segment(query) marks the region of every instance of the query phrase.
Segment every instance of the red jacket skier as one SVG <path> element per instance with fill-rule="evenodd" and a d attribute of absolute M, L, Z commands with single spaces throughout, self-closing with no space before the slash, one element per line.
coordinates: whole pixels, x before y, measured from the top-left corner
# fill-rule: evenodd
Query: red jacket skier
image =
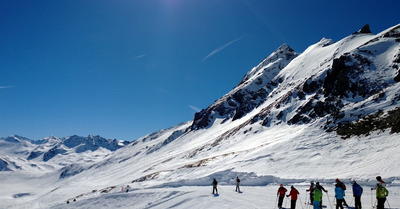
<path fill-rule="evenodd" d="M 283 184 L 280 184 L 280 186 L 278 190 L 277 195 L 279 195 L 278 208 L 282 208 L 283 198 L 284 200 L 285 194 L 287 191 L 287 190 L 284 186 L 283 188 Z"/>
<path fill-rule="evenodd" d="M 287 194 L 287 197 L 291 196 L 291 209 L 295 209 L 296 205 L 296 202 L 298 198 L 299 193 L 297 189 L 296 189 L 292 186 L 291 185 L 291 190 L 289 194 L 288 196 Z"/>

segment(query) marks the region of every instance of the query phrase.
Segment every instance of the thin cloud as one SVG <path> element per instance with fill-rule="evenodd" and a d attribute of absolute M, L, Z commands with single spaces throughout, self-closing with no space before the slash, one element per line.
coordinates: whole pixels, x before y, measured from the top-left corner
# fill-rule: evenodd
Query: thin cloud
<path fill-rule="evenodd" d="M 203 58 L 202 62 L 213 56 L 217 53 L 223 50 L 229 46 L 243 38 L 245 36 L 242 36 L 238 38 L 214 50 L 205 57 Z"/>
<path fill-rule="evenodd" d="M 135 59 L 139 59 L 147 56 L 147 54 L 143 54 L 139 55 L 133 58 Z"/>
<path fill-rule="evenodd" d="M 1 89 L 14 88 L 14 86 L 0 86 L 0 90 Z"/>
<path fill-rule="evenodd" d="M 200 112 L 201 111 L 200 108 L 190 105 L 188 105 L 188 107 L 196 111 L 196 112 Z"/>

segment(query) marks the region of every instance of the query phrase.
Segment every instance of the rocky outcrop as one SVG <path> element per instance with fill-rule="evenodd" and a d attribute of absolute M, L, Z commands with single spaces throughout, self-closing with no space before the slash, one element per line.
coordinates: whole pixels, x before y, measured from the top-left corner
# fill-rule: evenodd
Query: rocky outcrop
<path fill-rule="evenodd" d="M 214 120 L 218 118 L 224 118 L 224 121 L 240 119 L 249 112 L 265 101 L 270 92 L 279 85 L 279 83 L 283 82 L 283 78 L 277 78 L 278 73 L 299 55 L 292 49 L 288 45 L 284 44 L 273 53 L 262 61 L 259 65 L 254 68 L 248 73 L 244 77 L 240 83 L 230 92 L 207 108 L 195 114 L 191 130 L 206 128 L 213 124 Z"/>
<path fill-rule="evenodd" d="M 369 24 L 364 25 L 358 32 L 361 33 L 372 33 L 370 29 L 370 28 Z"/>

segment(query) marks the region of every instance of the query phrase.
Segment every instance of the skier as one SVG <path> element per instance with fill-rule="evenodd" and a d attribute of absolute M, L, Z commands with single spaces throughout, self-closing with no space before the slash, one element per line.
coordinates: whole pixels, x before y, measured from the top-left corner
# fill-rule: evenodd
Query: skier
<path fill-rule="evenodd" d="M 283 188 L 283 184 L 280 184 L 280 186 L 277 192 L 277 196 L 279 196 L 278 207 L 278 208 L 282 208 L 283 198 L 284 200 L 285 194 L 287 191 L 287 190 L 284 186 Z"/>
<path fill-rule="evenodd" d="M 240 180 L 237 176 L 236 181 L 236 190 L 235 191 L 240 193 L 240 187 L 239 189 L 240 181 Z"/>
<path fill-rule="evenodd" d="M 345 194 L 346 187 L 344 183 L 342 182 L 337 178 L 335 181 L 336 181 L 336 184 L 340 186 L 343 190 L 344 191 L 343 196 L 343 205 L 347 207 L 348 205 L 345 200 L 344 198 Z"/>
<path fill-rule="evenodd" d="M 344 191 L 340 184 L 336 184 L 335 187 L 335 191 L 336 205 L 336 209 L 340 209 L 339 208 L 343 209 L 343 205 L 342 204 L 344 201 Z"/>
<path fill-rule="evenodd" d="M 377 205 L 377 209 L 384 209 L 384 204 L 386 200 L 387 195 L 388 197 L 389 192 L 386 188 L 386 183 L 382 180 L 380 176 L 377 176 L 376 178 L 378 182 L 375 188 L 371 188 L 371 190 L 376 190 Z"/>
<path fill-rule="evenodd" d="M 322 200 L 322 194 L 321 187 L 315 187 L 313 191 L 313 209 L 321 209 L 322 207 L 321 208 Z"/>
<path fill-rule="evenodd" d="M 310 198 L 310 203 L 308 204 L 313 205 L 313 199 L 314 201 L 313 194 L 313 193 L 315 186 L 314 182 L 310 182 L 310 184 L 311 184 L 309 189 L 305 191 L 309 192 Z"/>
<path fill-rule="evenodd" d="M 130 185 L 127 185 L 126 188 L 126 193 L 128 193 L 130 188 Z"/>
<path fill-rule="evenodd" d="M 287 197 L 291 196 L 291 209 L 295 209 L 296 205 L 296 202 L 298 198 L 299 193 L 297 189 L 294 188 L 294 186 L 291 186 L 291 190 L 289 194 L 288 196 L 287 194 Z"/>
<path fill-rule="evenodd" d="M 213 194 L 215 194 L 213 195 L 218 194 L 217 185 L 218 183 L 216 179 L 214 178 L 212 183 L 213 189 L 212 195 Z"/>
<path fill-rule="evenodd" d="M 320 207 L 321 209 L 322 207 L 322 192 L 323 190 L 326 194 L 328 192 L 325 188 L 321 186 L 319 182 L 316 182 L 316 188 L 320 190 L 321 192 Z M 314 197 L 315 199 L 315 194 Z"/>
<path fill-rule="evenodd" d="M 358 185 L 354 179 L 352 182 L 353 183 L 352 187 L 353 191 L 353 195 L 355 199 L 355 209 L 360 209 L 362 208 L 361 203 L 361 196 L 363 192 L 363 189 L 359 184 Z"/>

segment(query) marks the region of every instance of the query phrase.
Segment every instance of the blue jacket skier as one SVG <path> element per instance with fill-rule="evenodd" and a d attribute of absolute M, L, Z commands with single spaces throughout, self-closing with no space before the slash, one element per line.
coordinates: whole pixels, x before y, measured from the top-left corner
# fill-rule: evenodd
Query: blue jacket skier
<path fill-rule="evenodd" d="M 344 196 L 344 191 L 342 187 L 338 184 L 336 184 L 335 187 L 335 195 L 337 203 L 336 205 L 336 209 L 340 209 L 339 208 L 343 209 L 343 205 L 341 204 L 343 204 Z"/>
<path fill-rule="evenodd" d="M 335 181 L 336 181 L 336 184 L 340 186 L 343 190 L 344 192 L 346 189 L 346 187 L 344 183 L 342 182 L 337 178 Z M 348 206 L 345 199 L 343 197 L 343 204 L 344 206 Z M 345 196 L 344 194 L 343 196 Z"/>
<path fill-rule="evenodd" d="M 353 183 L 352 187 L 353 191 L 353 195 L 355 199 L 355 209 L 360 209 L 362 208 L 361 201 L 361 196 L 363 192 L 363 189 L 359 184 L 358 185 L 354 179 L 352 182 Z"/>

